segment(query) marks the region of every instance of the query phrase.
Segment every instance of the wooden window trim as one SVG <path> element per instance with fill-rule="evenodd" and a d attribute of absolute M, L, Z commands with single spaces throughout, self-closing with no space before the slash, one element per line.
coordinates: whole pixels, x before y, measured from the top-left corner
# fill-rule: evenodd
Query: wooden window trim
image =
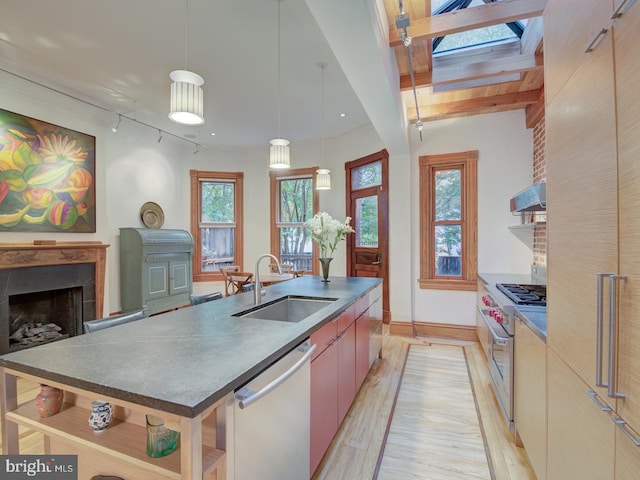
<path fill-rule="evenodd" d="M 279 198 L 277 198 L 279 193 L 278 184 L 279 180 L 296 177 L 311 177 L 312 181 L 313 195 L 312 199 L 313 205 L 313 215 L 319 212 L 319 194 L 316 188 L 316 171 L 319 167 L 279 170 L 273 170 L 269 172 L 270 180 L 270 244 L 271 254 L 280 259 L 280 241 L 278 231 L 279 220 L 278 215 L 278 206 Z M 319 255 L 316 243 L 312 241 L 312 269 L 311 274 L 318 275 L 318 261 Z"/>
<path fill-rule="evenodd" d="M 200 233 L 199 219 L 201 208 L 200 181 L 204 179 L 223 180 L 234 180 L 235 184 L 235 191 L 234 214 L 235 218 L 234 251 L 234 256 L 235 264 L 240 265 L 243 271 L 243 180 L 244 174 L 241 172 L 222 172 L 190 170 L 191 212 L 190 218 L 191 232 L 194 239 L 194 252 L 192 260 L 193 282 L 212 281 L 222 281 L 223 279 L 221 272 L 202 272 L 201 238 Z"/>
<path fill-rule="evenodd" d="M 421 289 L 461 290 L 466 291 L 476 290 L 477 270 L 477 170 L 478 150 L 448 154 L 423 156 L 419 157 L 420 206 L 420 277 L 418 281 Z M 462 186 L 461 192 L 463 205 L 462 232 L 462 277 L 439 277 L 435 275 L 434 218 L 435 213 L 433 208 L 435 192 L 433 192 L 432 183 L 434 172 L 448 167 L 453 168 L 462 168 Z"/>

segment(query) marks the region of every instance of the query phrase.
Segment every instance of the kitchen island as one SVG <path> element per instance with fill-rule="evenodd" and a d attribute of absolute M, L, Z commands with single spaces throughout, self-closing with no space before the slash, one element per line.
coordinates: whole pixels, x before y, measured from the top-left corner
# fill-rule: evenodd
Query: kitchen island
<path fill-rule="evenodd" d="M 44 432 L 49 453 L 78 453 L 80 478 L 88 478 L 105 465 L 109 466 L 111 474 L 119 474 L 125 478 L 172 478 L 179 479 L 212 478 L 224 479 L 224 407 L 225 401 L 235 390 L 249 381 L 377 286 L 380 279 L 332 277 L 330 284 L 321 282 L 318 277 L 306 276 L 268 287 L 264 303 L 289 295 L 336 299 L 319 311 L 296 323 L 232 316 L 254 306 L 251 292 L 148 318 L 132 323 L 5 355 L 0 358 L 2 373 L 2 429 L 4 453 L 18 453 L 18 424 Z M 16 395 L 16 377 L 22 377 L 61 388 L 65 391 L 65 405 L 59 414 L 45 419 L 39 418 L 33 401 L 18 406 Z M 145 414 L 161 416 L 168 427 L 181 432 L 181 450 L 160 459 L 150 459 L 145 452 Z M 108 401 L 117 407 L 112 424 L 106 431 L 96 435 L 87 425 L 90 403 L 97 398 Z"/>

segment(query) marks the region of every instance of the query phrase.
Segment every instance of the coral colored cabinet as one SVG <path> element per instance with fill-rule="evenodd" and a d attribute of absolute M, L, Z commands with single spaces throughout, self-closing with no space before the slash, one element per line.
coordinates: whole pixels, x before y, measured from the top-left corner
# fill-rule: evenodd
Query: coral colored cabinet
<path fill-rule="evenodd" d="M 356 395 L 356 344 L 355 305 L 352 305 L 334 319 L 312 334 L 311 342 L 319 346 L 311 364 L 311 447 L 310 474 L 314 472 L 317 467 L 350 407 Z"/>

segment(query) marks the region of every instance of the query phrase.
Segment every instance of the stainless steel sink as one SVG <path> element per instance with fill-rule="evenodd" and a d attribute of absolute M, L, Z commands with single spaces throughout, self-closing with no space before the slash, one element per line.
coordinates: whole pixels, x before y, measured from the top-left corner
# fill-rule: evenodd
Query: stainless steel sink
<path fill-rule="evenodd" d="M 296 296 L 287 296 L 277 300 L 234 314 L 235 317 L 272 320 L 296 323 L 308 317 L 336 300 L 335 298 L 308 297 Z"/>

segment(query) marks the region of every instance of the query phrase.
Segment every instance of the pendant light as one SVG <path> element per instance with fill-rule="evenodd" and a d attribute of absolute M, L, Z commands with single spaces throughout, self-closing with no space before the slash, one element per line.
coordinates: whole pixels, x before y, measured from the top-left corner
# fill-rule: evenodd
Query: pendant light
<path fill-rule="evenodd" d="M 277 50 L 278 86 L 278 138 L 271 140 L 269 167 L 275 169 L 285 169 L 290 168 L 290 158 L 289 141 L 280 137 L 281 117 L 281 61 L 280 18 L 280 4 L 282 0 L 275 0 L 278 6 L 277 10 L 278 22 L 278 46 Z"/>
<path fill-rule="evenodd" d="M 321 78 L 321 92 L 322 114 L 322 131 L 321 154 L 322 163 L 324 163 L 325 151 L 325 115 L 324 86 L 324 70 L 328 64 L 321 62 L 317 64 L 322 73 Z M 325 168 L 321 168 L 316 171 L 316 190 L 331 190 L 331 183 L 330 170 Z"/>
<path fill-rule="evenodd" d="M 173 82 L 171 86 L 170 107 L 169 119 L 177 123 L 187 125 L 202 125 L 206 122 L 204 118 L 203 93 L 202 86 L 205 80 L 199 75 L 188 70 L 188 23 L 189 15 L 188 0 L 186 0 L 185 43 L 185 69 L 172 71 L 169 76 Z"/>

